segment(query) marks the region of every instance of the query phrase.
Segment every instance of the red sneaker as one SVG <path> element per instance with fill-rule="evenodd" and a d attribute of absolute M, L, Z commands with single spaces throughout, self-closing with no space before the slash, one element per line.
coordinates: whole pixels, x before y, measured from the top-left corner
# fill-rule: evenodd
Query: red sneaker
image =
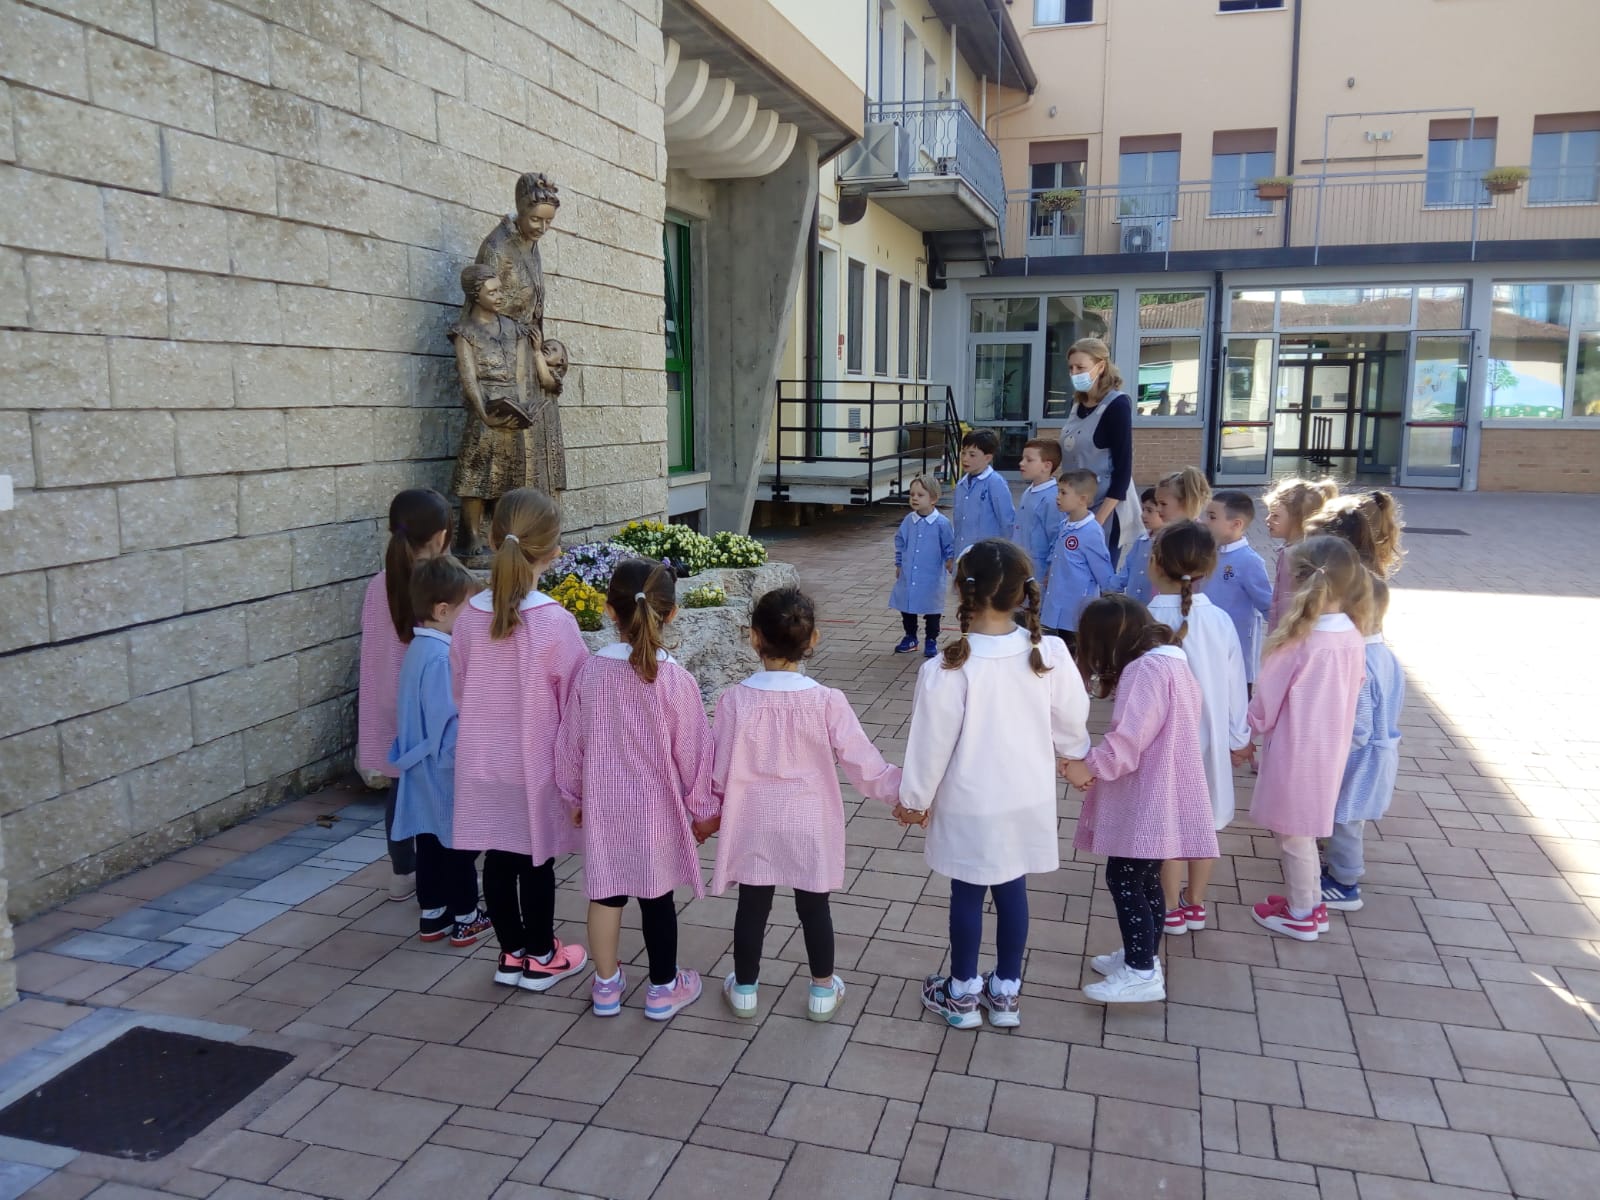
<path fill-rule="evenodd" d="M 1189 930 L 1185 907 L 1181 906 L 1167 912 L 1164 919 L 1163 932 L 1169 936 L 1186 934 Z"/>
<path fill-rule="evenodd" d="M 1330 926 L 1328 910 L 1325 904 L 1319 904 L 1313 913 L 1318 922 L 1318 933 L 1328 933 Z M 1267 903 L 1273 905 L 1281 903 L 1286 906 L 1288 902 L 1285 896 L 1270 893 L 1266 898 Z"/>
<path fill-rule="evenodd" d="M 1205 929 L 1207 920 L 1207 910 L 1203 904 L 1185 904 L 1183 911 L 1188 931 L 1201 931 Z"/>
<path fill-rule="evenodd" d="M 1286 898 L 1279 897 L 1256 904 L 1252 909 L 1253 919 L 1266 929 L 1303 941 L 1316 941 L 1319 931 L 1318 913 L 1314 910 L 1304 918 L 1292 917 Z"/>

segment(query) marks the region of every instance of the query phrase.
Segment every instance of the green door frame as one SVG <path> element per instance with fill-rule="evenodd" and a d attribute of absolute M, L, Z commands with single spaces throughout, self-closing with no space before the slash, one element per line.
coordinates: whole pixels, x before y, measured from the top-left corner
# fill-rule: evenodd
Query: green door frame
<path fill-rule="evenodd" d="M 664 284 L 665 315 L 674 336 L 668 336 L 665 369 L 668 375 L 677 377 L 679 388 L 675 402 L 681 406 L 677 444 L 668 446 L 670 475 L 695 471 L 692 323 L 692 238 L 690 224 L 669 214 L 663 224 Z M 674 261 L 677 265 L 676 280 L 673 271 Z"/>

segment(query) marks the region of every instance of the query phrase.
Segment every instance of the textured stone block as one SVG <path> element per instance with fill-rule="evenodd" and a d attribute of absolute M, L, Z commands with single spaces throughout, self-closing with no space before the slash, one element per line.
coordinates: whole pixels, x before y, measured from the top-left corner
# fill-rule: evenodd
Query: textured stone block
<path fill-rule="evenodd" d="M 216 115 L 218 135 L 222 140 L 277 154 L 307 159 L 314 157 L 316 140 L 316 108 L 311 102 L 282 91 L 221 74 L 216 80 Z"/>
<path fill-rule="evenodd" d="M 271 38 L 271 82 L 273 86 L 351 111 L 359 109 L 360 91 L 355 57 L 283 26 L 274 25 Z"/>
<path fill-rule="evenodd" d="M 181 687 L 131 700 L 124 704 L 66 722 L 60 726 L 64 786 L 78 788 L 175 754 L 193 745 L 189 689 Z"/>
<path fill-rule="evenodd" d="M 441 95 L 438 99 L 439 141 L 475 158 L 496 163 L 500 157 L 500 118 L 465 101 Z"/>
<path fill-rule="evenodd" d="M 55 492 L 23 492 L 16 495 L 16 508 L 3 517 L 5 536 L 0 537 L 0 575 L 115 556 L 119 551 L 116 495 L 112 488 L 89 491 Z"/>
<path fill-rule="evenodd" d="M 372 233 L 367 180 L 310 163 L 285 159 L 279 161 L 278 169 L 283 201 L 282 215 L 287 218 L 360 234 Z"/>
<path fill-rule="evenodd" d="M 421 29 L 402 24 L 395 28 L 396 59 L 400 74 L 447 95 L 459 97 L 465 95 L 465 70 L 466 56 L 461 50 L 438 37 Z"/>
<path fill-rule="evenodd" d="M 116 489 L 120 516 L 121 548 L 124 552 L 184 545 L 234 537 L 239 531 L 238 489 L 233 476 L 216 476 L 133 484 Z"/>
<path fill-rule="evenodd" d="M 356 691 L 358 676 L 359 637 L 352 637 L 314 647 L 298 655 L 299 673 L 299 703 L 303 708 Z"/>
<path fill-rule="evenodd" d="M 237 347 L 234 356 L 235 400 L 241 408 L 254 407 L 266 408 L 327 407 L 332 404 L 330 364 L 327 351 L 295 347 Z"/>
<path fill-rule="evenodd" d="M 127 777 L 128 794 L 127 809 L 131 826 L 136 830 L 155 828 L 224 799 L 244 789 L 244 761 L 243 738 L 237 734 L 194 747 L 175 756 L 131 772 Z"/>
<path fill-rule="evenodd" d="M 53 640 L 66 640 L 177 615 L 183 611 L 184 591 L 181 552 L 157 551 L 53 569 L 48 573 L 50 622 Z"/>
<path fill-rule="evenodd" d="M 301 590 L 366 575 L 380 546 L 379 535 L 375 524 L 368 520 L 348 524 L 321 526 L 294 532 L 293 574 L 295 590 Z"/>
<path fill-rule="evenodd" d="M 167 274 L 159 270 L 93 261 L 32 256 L 25 262 L 31 305 L 32 322 L 38 329 L 68 332 L 119 334 L 146 337 L 165 337 L 168 332 Z"/>
<path fill-rule="evenodd" d="M 368 581 L 364 576 L 327 587 L 298 591 L 250 605 L 244 611 L 251 661 L 261 661 L 356 634 L 360 627 L 360 611 Z M 380 565 L 375 559 L 368 563 L 369 573 L 375 573 Z"/>
<path fill-rule="evenodd" d="M 399 244 L 337 231 L 327 231 L 330 261 L 329 277 L 333 287 L 376 294 L 397 296 L 409 294 L 407 247 Z"/>
<path fill-rule="evenodd" d="M 161 340 L 116 338 L 109 342 L 111 404 L 118 408 L 207 409 L 232 407 L 234 400 L 232 364 L 229 348 L 215 344 Z"/>
<path fill-rule="evenodd" d="M 148 0 L 39 0 L 39 6 L 71 17 L 75 20 L 148 44 L 154 42 L 153 8 Z"/>
<path fill-rule="evenodd" d="M 224 277 L 175 274 L 172 278 L 172 333 L 180 339 L 255 344 L 276 344 L 283 341 L 283 321 L 279 310 L 277 284 Z"/>
<path fill-rule="evenodd" d="M 40 173 L 23 167 L 0 166 L 0 241 L 9 246 L 90 257 L 103 257 L 106 243 L 100 216 L 100 192 L 93 186 Z M 72 220 L 40 221 L 38 214 L 45 212 L 72 214 Z M 50 164 L 38 164 L 48 170 Z"/>
<path fill-rule="evenodd" d="M 96 412 L 46 412 L 34 416 L 35 466 L 40 486 L 58 487 L 170 477 L 175 471 L 173 415 L 163 412 Z"/>
<path fill-rule="evenodd" d="M 284 341 L 304 346 L 366 348 L 373 342 L 369 328 L 371 309 L 369 298 L 363 292 L 279 285 L 278 297 L 283 319 Z"/>
<path fill-rule="evenodd" d="M 11 474 L 15 489 L 33 488 L 35 482 L 31 426 L 28 414 L 24 412 L 0 413 L 0 473 Z"/>
<path fill-rule="evenodd" d="M 245 763 L 247 784 L 261 783 L 298 770 L 304 766 L 341 753 L 351 743 L 350 716 L 352 710 L 345 700 L 331 700 L 245 731 Z"/>
<path fill-rule="evenodd" d="M 279 219 L 230 212 L 227 217 L 228 237 L 233 272 L 241 276 L 303 284 L 326 285 L 329 277 L 329 260 L 326 234 L 322 229 Z"/>
<path fill-rule="evenodd" d="M 361 112 L 366 117 L 389 124 L 424 139 L 437 140 L 438 129 L 435 111 L 435 92 L 425 85 L 386 70 L 369 61 L 361 61 L 360 68 Z"/>
<path fill-rule="evenodd" d="M 84 51 L 84 31 L 81 25 L 49 13 L 15 4 L 0 6 L 0 75 L 39 90 L 67 95 L 82 100 L 88 100 L 88 83 Z"/>
<path fill-rule="evenodd" d="M 109 256 L 122 261 L 227 274 L 230 268 L 226 214 L 210 207 L 131 192 L 108 190 L 104 197 Z"/>
<path fill-rule="evenodd" d="M 46 575 L 42 571 L 0 577 L 0 654 L 50 641 Z"/>
<path fill-rule="evenodd" d="M 416 385 L 413 358 L 408 355 L 386 352 L 349 350 L 333 350 L 331 354 L 334 404 L 356 407 L 405 407 L 411 405 Z"/>
<path fill-rule="evenodd" d="M 0 773 L 0 813 L 9 813 L 59 794 L 61 790 L 60 755 L 58 733 L 54 727 L 46 727 L 20 734 L 0 741 L 0 761 L 5 762 L 5 770 Z"/>
<path fill-rule="evenodd" d="M 0 247 L 0 325 L 21 326 L 28 324 L 25 272 L 23 266 L 23 255 L 17 250 Z M 8 128 L 4 88 L 0 86 L 0 158 L 4 158 L 4 149 L 8 142 Z"/>
<path fill-rule="evenodd" d="M 390 503 L 397 492 L 415 485 L 415 466 L 409 462 L 382 462 L 358 466 L 336 468 L 336 487 L 337 519 L 341 521 L 385 519 Z"/>
<path fill-rule="evenodd" d="M 123 703 L 129 696 L 126 638 L 118 635 L 60 647 L 45 647 L 22 652 L 0 660 L 0 736 L 22 732 Z"/>
<path fill-rule="evenodd" d="M 264 213 L 275 213 L 277 208 L 277 185 L 274 161 L 270 155 L 254 149 L 210 138 L 169 130 L 165 136 L 168 176 L 168 194 L 176 198 Z"/>
<path fill-rule="evenodd" d="M 363 409 L 325 409 L 286 413 L 288 461 L 290 466 L 302 467 L 367 462 L 372 456 L 373 424 L 371 412 Z"/>
<path fill-rule="evenodd" d="M 312 7 L 308 14 L 305 29 L 310 35 L 355 55 L 388 65 L 394 62 L 393 28 L 396 22 L 385 12 L 364 0 L 328 0 Z M 423 6 L 413 3 L 400 8 L 400 16 L 420 22 L 424 19 Z"/>
<path fill-rule="evenodd" d="M 0 395 L 0 409 L 103 409 L 111 404 L 105 340 L 97 336 L 27 332 L 22 330 L 0 330 L 0 361 L 5 364 L 5 390 Z"/>
<path fill-rule="evenodd" d="M 317 160 L 335 169 L 395 184 L 405 184 L 400 147 L 406 136 L 393 127 L 350 113 L 324 109 L 319 116 Z"/>
<path fill-rule="evenodd" d="M 294 711 L 299 707 L 299 676 L 297 660 L 291 656 L 232 671 L 194 684 L 191 689 L 194 701 L 194 735 L 197 742 L 203 743 L 259 724 Z"/>
<path fill-rule="evenodd" d="M 336 477 L 332 468 L 311 470 L 284 471 L 244 476 L 239 479 L 240 533 L 250 535 L 330 523 L 337 519 Z"/>
<path fill-rule="evenodd" d="M 283 414 L 275 411 L 250 412 L 234 410 L 225 412 L 180 412 L 175 414 L 178 470 L 185 475 L 280 469 L 287 464 Z"/>
<path fill-rule="evenodd" d="M 180 618 L 128 631 L 129 667 L 132 694 L 144 695 L 221 674 L 243 666 L 248 662 L 245 618 L 238 610 L 219 610 Z"/>
<path fill-rule="evenodd" d="M 97 105 L 119 113 L 126 113 L 168 126 L 209 134 L 215 130 L 211 71 L 160 51 L 92 31 L 88 36 L 89 73 Z"/>
<path fill-rule="evenodd" d="M 260 83 L 267 83 L 270 54 L 267 23 L 237 10 L 209 0 L 155 0 L 159 46 L 170 53 Z"/>
<path fill-rule="evenodd" d="M 13 885 L 39 878 L 124 840 L 130 835 L 125 804 L 125 786 L 121 780 L 110 780 L 100 784 L 38 803 L 8 815 L 0 824 L 6 847 L 7 873 Z"/>
<path fill-rule="evenodd" d="M 289 591 L 292 575 L 292 546 L 288 535 L 245 538 L 185 549 L 186 610 L 196 611 Z"/>

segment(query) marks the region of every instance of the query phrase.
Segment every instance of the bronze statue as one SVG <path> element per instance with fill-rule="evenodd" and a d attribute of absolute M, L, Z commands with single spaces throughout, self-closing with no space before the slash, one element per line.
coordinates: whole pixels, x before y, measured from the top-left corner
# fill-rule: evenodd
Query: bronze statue
<path fill-rule="evenodd" d="M 567 486 L 558 403 L 569 360 L 564 345 L 544 335 L 544 284 L 538 242 L 554 221 L 559 202 L 556 186 L 541 172 L 520 176 L 515 189 L 516 213 L 503 219 L 481 244 L 476 263 L 463 270 L 461 279 L 465 300 L 462 317 L 450 328 L 468 419 L 451 488 L 462 502 L 457 551 L 466 557 L 483 553 L 482 521 L 486 507 L 506 491 L 530 485 L 555 495 Z"/>

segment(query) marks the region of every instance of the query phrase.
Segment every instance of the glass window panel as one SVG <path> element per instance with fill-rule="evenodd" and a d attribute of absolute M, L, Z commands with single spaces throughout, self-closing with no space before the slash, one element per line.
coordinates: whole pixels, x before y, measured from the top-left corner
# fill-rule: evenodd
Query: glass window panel
<path fill-rule="evenodd" d="M 1600 325 L 1600 283 L 1583 283 L 1574 286 L 1573 315 L 1573 324 L 1580 326 Z"/>
<path fill-rule="evenodd" d="M 919 379 L 926 380 L 929 374 L 930 325 L 931 313 L 931 293 L 926 289 L 920 289 L 918 300 L 918 322 L 917 373 Z"/>
<path fill-rule="evenodd" d="M 1179 151 L 1151 151 L 1120 154 L 1118 185 L 1119 216 L 1148 216 L 1173 215 L 1176 211 L 1179 158 Z"/>
<path fill-rule="evenodd" d="M 974 299 L 971 303 L 970 331 L 975 333 L 1030 332 L 1038 330 L 1039 310 L 1039 297 L 1000 297 Z"/>
<path fill-rule="evenodd" d="M 1035 0 L 1034 9 L 1034 26 L 1061 24 L 1086 23 L 1093 20 L 1093 0 Z"/>
<path fill-rule="evenodd" d="M 1206 292 L 1143 292 L 1139 294 L 1139 327 L 1141 331 L 1202 330 L 1206 322 Z"/>
<path fill-rule="evenodd" d="M 1199 336 L 1141 336 L 1137 385 L 1136 410 L 1140 417 L 1179 417 L 1195 415 L 1198 411 L 1203 364 Z"/>
<path fill-rule="evenodd" d="M 1284 6 L 1284 0 L 1219 0 L 1219 11 L 1223 13 L 1248 11 L 1269 10 L 1281 10 Z"/>
<path fill-rule="evenodd" d="M 1445 329 L 1452 330 L 1465 328 L 1466 289 L 1464 285 L 1424 286 L 1418 288 L 1417 329 Z"/>
<path fill-rule="evenodd" d="M 1269 420 L 1271 408 L 1271 384 L 1274 366 L 1274 342 L 1272 338 L 1230 338 L 1227 343 L 1225 373 L 1223 422 L 1264 422 Z"/>
<path fill-rule="evenodd" d="M 1573 415 L 1577 417 L 1600 417 L 1600 331 L 1586 331 L 1579 334 L 1574 389 Z"/>
<path fill-rule="evenodd" d="M 1227 215 L 1273 212 L 1273 202 L 1257 197 L 1255 181 L 1272 175 L 1275 164 L 1275 152 L 1256 152 L 1213 155 L 1210 212 L 1214 215 Z"/>
<path fill-rule="evenodd" d="M 890 276 L 880 270 L 875 276 L 874 372 L 883 377 L 889 373 Z"/>
<path fill-rule="evenodd" d="M 848 265 L 848 272 L 846 306 L 847 372 L 859 374 L 863 371 L 864 309 L 865 266 L 852 260 Z"/>
<path fill-rule="evenodd" d="M 1347 288 L 1285 289 L 1281 292 L 1280 321 L 1282 327 L 1395 326 L 1404 328 L 1410 326 L 1412 287 L 1386 288 L 1345 287 Z"/>
<path fill-rule="evenodd" d="M 1425 204 L 1432 206 L 1469 206 L 1475 203 L 1489 203 L 1489 197 L 1482 185 L 1481 175 L 1493 166 L 1495 138 L 1490 137 L 1466 139 L 1432 139 L 1429 143 L 1425 189 Z"/>
<path fill-rule="evenodd" d="M 1532 174 L 1529 185 L 1530 203 L 1595 203 L 1600 200 L 1600 130 L 1575 130 L 1556 133 L 1533 134 L 1531 162 Z"/>
<path fill-rule="evenodd" d="M 910 283 L 902 281 L 899 286 L 898 299 L 897 361 L 898 375 L 903 378 L 911 374 L 912 299 L 912 287 Z"/>
<path fill-rule="evenodd" d="M 1420 338 L 1416 339 L 1416 351 L 1412 377 L 1412 385 L 1406 416 L 1410 421 L 1463 421 L 1466 415 L 1470 364 L 1470 338 Z"/>
<path fill-rule="evenodd" d="M 1228 320 L 1228 329 L 1239 332 L 1260 332 L 1271 331 L 1274 327 L 1274 306 L 1276 295 L 1275 291 L 1235 290 L 1231 292 Z"/>
<path fill-rule="evenodd" d="M 1096 337 L 1111 344 L 1114 336 L 1115 295 L 1111 294 L 1049 297 L 1047 306 L 1045 359 L 1045 396 L 1044 417 L 1064 417 L 1074 399 L 1066 357 L 1073 343 L 1082 337 Z"/>
<path fill-rule="evenodd" d="M 1494 286 L 1489 353 L 1489 394 L 1485 416 L 1490 418 L 1557 419 L 1565 415 L 1566 367 L 1569 347 L 1572 287 L 1564 284 L 1498 284 Z"/>
<path fill-rule="evenodd" d="M 1032 345 L 1023 343 L 974 346 L 974 421 L 978 423 L 1027 420 Z"/>

